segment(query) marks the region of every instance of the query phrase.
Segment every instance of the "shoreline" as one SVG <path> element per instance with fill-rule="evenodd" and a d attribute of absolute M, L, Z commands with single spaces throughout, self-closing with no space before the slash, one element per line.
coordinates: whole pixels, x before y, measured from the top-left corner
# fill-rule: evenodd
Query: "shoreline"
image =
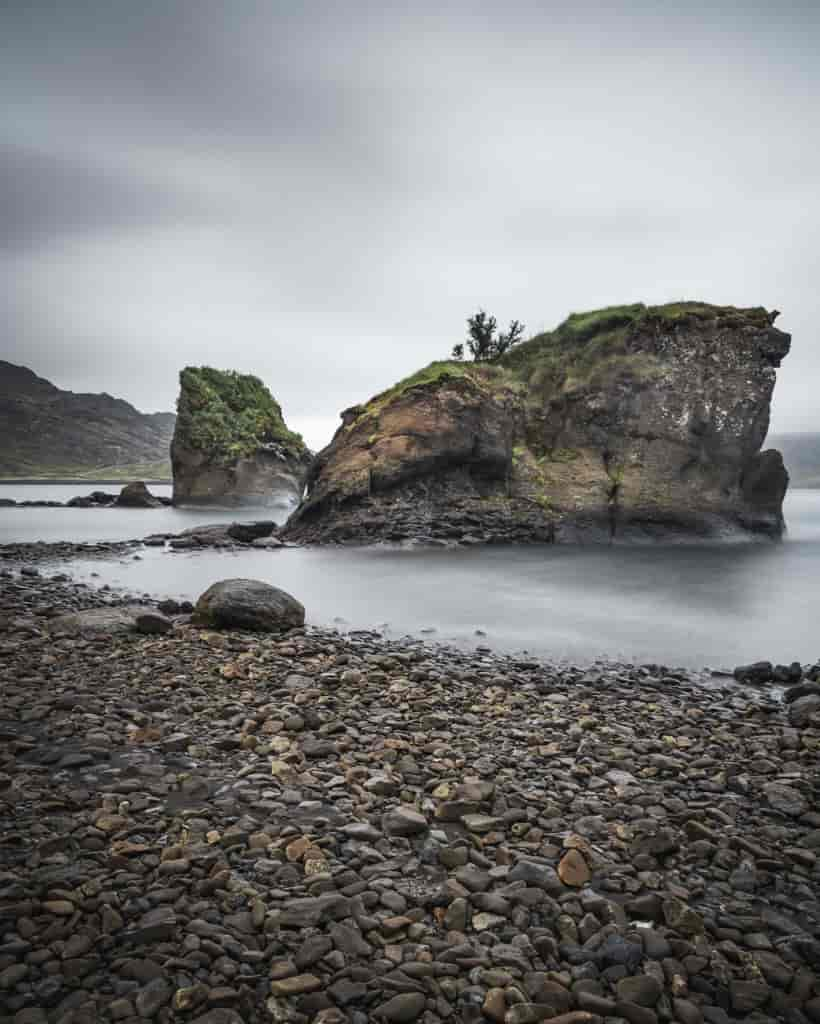
<path fill-rule="evenodd" d="M 53 477 L 0 478 L 0 485 L 39 485 L 46 484 L 83 486 L 96 484 L 109 486 L 126 484 L 133 481 L 133 476 L 114 478 L 61 478 Z M 142 481 L 148 486 L 155 485 L 170 486 L 174 483 L 172 479 L 146 479 Z"/>
<path fill-rule="evenodd" d="M 638 1022 L 813 1021 L 820 1006 L 820 721 L 755 686 L 699 683 L 694 672 L 612 663 L 580 667 L 518 657 L 308 626 L 283 635 L 203 631 L 178 618 L 168 634 L 51 634 L 47 624 L 59 610 L 121 603 L 122 596 L 42 575 L 10 575 L 0 581 L 0 733 L 0 907 L 6 943 L 0 954 L 0 1008 L 29 1022 L 149 1019 L 227 1024 L 283 1020 L 306 1024 L 547 1020 L 591 1024 L 612 1017 Z"/>

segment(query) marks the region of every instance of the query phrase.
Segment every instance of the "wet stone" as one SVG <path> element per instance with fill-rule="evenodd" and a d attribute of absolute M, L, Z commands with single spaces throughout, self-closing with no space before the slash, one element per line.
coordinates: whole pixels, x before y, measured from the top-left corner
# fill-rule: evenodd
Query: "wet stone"
<path fill-rule="evenodd" d="M 407 1024 L 418 1019 L 425 1010 L 426 1000 L 422 993 L 403 993 L 377 1006 L 374 1011 L 376 1018 L 395 1024 Z"/>

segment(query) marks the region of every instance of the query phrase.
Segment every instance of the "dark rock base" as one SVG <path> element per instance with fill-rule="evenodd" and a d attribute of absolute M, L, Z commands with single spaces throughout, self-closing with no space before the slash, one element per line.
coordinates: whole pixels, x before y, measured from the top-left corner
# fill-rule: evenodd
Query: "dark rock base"
<path fill-rule="evenodd" d="M 391 493 L 376 495 L 293 516 L 278 534 L 283 540 L 305 544 L 349 543 L 353 544 L 398 543 L 531 544 L 557 543 L 576 544 L 645 543 L 649 542 L 690 543 L 732 540 L 762 541 L 780 539 L 782 523 L 755 520 L 754 524 L 736 516 L 713 513 L 665 515 L 632 513 L 603 509 L 596 513 L 550 508 L 530 499 L 492 494 L 486 497 L 449 497 L 439 486 L 420 483 Z"/>

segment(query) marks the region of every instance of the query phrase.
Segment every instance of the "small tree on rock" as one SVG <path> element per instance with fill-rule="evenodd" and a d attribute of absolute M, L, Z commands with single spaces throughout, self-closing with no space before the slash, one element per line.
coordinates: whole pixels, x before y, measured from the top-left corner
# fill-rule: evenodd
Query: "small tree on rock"
<path fill-rule="evenodd" d="M 485 310 L 480 310 L 467 320 L 468 336 L 466 344 L 475 362 L 490 362 L 498 359 L 511 347 L 521 340 L 525 326 L 517 320 L 512 320 L 507 331 L 497 333 L 497 322 L 495 317 L 487 314 Z M 453 346 L 452 359 L 460 360 L 464 358 L 464 342 Z"/>

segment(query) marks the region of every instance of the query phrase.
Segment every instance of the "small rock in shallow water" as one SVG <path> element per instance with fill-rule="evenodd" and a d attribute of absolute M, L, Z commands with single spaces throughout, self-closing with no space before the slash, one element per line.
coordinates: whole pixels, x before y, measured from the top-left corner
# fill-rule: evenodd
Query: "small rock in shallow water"
<path fill-rule="evenodd" d="M 739 682 L 754 684 L 762 684 L 773 681 L 774 675 L 774 667 L 770 661 L 761 661 L 752 664 L 735 667 L 733 674 L 735 679 Z"/>

